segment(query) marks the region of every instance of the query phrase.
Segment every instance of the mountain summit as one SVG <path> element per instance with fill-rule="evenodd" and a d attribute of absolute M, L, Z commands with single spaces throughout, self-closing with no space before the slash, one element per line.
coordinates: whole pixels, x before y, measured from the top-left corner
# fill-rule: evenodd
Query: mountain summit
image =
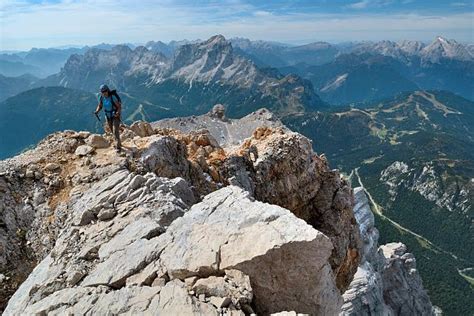
<path fill-rule="evenodd" d="M 446 58 L 464 61 L 473 61 L 474 57 L 468 49 L 463 45 L 458 43 L 454 40 L 449 40 L 442 37 L 438 36 L 433 42 L 422 49 L 420 53 L 421 58 L 426 62 L 428 61 L 432 63 L 438 63 L 442 58 Z"/>

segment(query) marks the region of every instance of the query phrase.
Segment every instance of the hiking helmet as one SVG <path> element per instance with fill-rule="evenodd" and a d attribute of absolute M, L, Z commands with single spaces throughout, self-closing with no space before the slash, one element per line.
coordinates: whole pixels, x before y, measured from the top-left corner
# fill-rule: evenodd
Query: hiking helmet
<path fill-rule="evenodd" d="M 109 89 L 107 85 L 106 84 L 102 84 L 100 87 L 100 92 L 104 92 L 109 91 Z"/>

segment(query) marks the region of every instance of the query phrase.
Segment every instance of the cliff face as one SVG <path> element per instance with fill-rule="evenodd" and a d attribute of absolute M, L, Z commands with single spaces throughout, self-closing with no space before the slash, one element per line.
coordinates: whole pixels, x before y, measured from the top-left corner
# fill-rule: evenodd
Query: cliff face
<path fill-rule="evenodd" d="M 340 315 L 436 315 L 438 310 L 433 307 L 427 294 L 423 287 L 421 279 L 416 268 L 416 261 L 413 255 L 407 252 L 406 246 L 401 243 L 390 243 L 379 247 L 378 242 L 379 233 L 374 226 L 374 216 L 370 209 L 369 201 L 362 187 L 354 188 L 355 204 L 354 213 L 358 223 L 363 244 L 360 265 L 347 291 L 343 294 L 344 302 Z"/>
<path fill-rule="evenodd" d="M 260 111 L 240 120 L 228 120 L 217 112 L 195 119 L 208 121 L 211 132 L 196 129 L 185 131 L 173 129 L 175 121 L 167 121 L 167 127 L 138 122 L 122 131 L 125 153 L 118 156 L 109 145 L 112 139 L 83 132 L 67 131 L 50 135 L 34 149 L 12 159 L 0 162 L 0 203 L 2 207 L 0 232 L 2 287 L 1 293 L 6 315 L 29 314 L 100 314 L 109 313 L 200 314 L 265 314 L 291 310 L 311 314 L 338 315 L 344 300 L 342 294 L 349 286 L 359 266 L 371 260 L 367 244 L 362 244 L 360 236 L 368 235 L 354 217 L 354 202 L 352 190 L 336 171 L 329 169 L 326 159 L 315 154 L 308 139 L 285 128 L 276 120 L 255 119 L 272 114 Z M 394 273 L 379 276 L 388 285 L 399 274 Z M 403 302 L 402 297 L 392 296 L 395 301 L 385 303 L 391 306 Z M 222 139 L 214 134 L 225 129 Z M 239 125 L 248 126 L 243 134 Z M 213 124 L 220 124 L 221 128 L 212 128 Z M 248 122 L 260 121 L 255 126 Z"/>

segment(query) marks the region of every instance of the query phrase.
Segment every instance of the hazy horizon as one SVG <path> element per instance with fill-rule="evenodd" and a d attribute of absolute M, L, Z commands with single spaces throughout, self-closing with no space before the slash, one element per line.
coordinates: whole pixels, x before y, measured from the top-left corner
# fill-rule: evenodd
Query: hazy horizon
<path fill-rule="evenodd" d="M 418 40 L 429 42 L 439 35 L 460 42 L 474 43 L 474 5 L 472 1 L 380 0 L 321 0 L 317 1 L 301 0 L 286 1 L 278 0 L 269 3 L 253 0 L 200 1 L 178 0 L 142 1 L 138 3 L 127 0 L 3 0 L 0 5 L 1 16 L 1 29 L 0 50 L 5 51 L 17 50 L 24 51 L 34 47 L 45 48 L 69 45 L 78 46 L 94 45 L 101 43 L 144 43 L 151 40 L 167 42 L 178 38 L 205 39 L 218 33 L 223 34 L 226 38 L 241 37 L 257 40 L 273 41 L 291 44 L 301 44 L 318 41 L 336 43 L 352 41 L 404 40 Z"/>
<path fill-rule="evenodd" d="M 100 42 L 81 45 L 74 44 L 54 46 L 36 47 L 31 47 L 26 49 L 16 50 L 4 50 L 0 49 L 0 53 L 13 53 L 26 52 L 35 49 L 70 49 L 75 48 L 80 49 L 86 47 L 92 47 L 102 45 L 123 45 L 144 46 L 151 41 L 157 42 L 160 41 L 166 44 L 169 44 L 174 41 L 176 42 L 187 41 L 203 41 L 209 38 L 197 38 L 195 39 L 176 39 L 168 41 L 163 41 L 159 39 L 152 39 L 149 41 L 139 43 L 127 42 Z M 252 41 L 263 41 L 292 46 L 308 45 L 312 43 L 323 42 L 333 45 L 342 45 L 351 43 L 375 42 L 389 39 L 373 40 L 365 40 L 363 39 L 359 40 L 355 39 L 352 41 L 338 41 L 340 42 L 317 40 L 318 39 L 303 41 L 298 41 L 293 43 L 289 42 L 275 41 L 263 39 L 250 39 L 246 37 L 229 37 L 223 36 L 228 40 L 239 38 L 244 39 L 248 39 Z M 419 40 L 413 39 L 413 41 L 419 41 L 428 44 L 435 40 L 439 36 L 440 36 L 449 40 L 454 40 L 459 43 L 466 44 L 474 44 L 474 42 L 466 42 L 460 41 L 454 38 L 449 38 L 443 35 L 439 35 L 429 40 Z M 408 39 L 402 39 L 398 40 L 390 40 L 395 42 L 400 41 Z M 217 33 L 210 36 L 219 35 Z"/>

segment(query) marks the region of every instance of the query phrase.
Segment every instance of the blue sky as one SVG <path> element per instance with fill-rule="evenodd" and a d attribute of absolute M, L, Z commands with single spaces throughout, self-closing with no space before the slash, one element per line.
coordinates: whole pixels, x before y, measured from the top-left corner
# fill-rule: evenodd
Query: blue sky
<path fill-rule="evenodd" d="M 0 0 L 0 50 L 28 49 L 32 47 L 50 47 L 66 45 L 84 45 L 104 42 L 111 43 L 143 43 L 150 40 L 161 40 L 166 42 L 172 40 L 206 38 L 219 33 L 229 38 L 235 36 L 284 42 L 297 44 L 318 41 L 340 42 L 355 40 L 407 39 L 428 41 L 440 35 L 462 42 L 474 42 L 474 0 L 441 1 L 437 0 L 301 0 L 285 1 L 281 0 L 263 1 L 225 0 L 221 1 L 147 0 L 140 1 L 112 0 Z"/>

